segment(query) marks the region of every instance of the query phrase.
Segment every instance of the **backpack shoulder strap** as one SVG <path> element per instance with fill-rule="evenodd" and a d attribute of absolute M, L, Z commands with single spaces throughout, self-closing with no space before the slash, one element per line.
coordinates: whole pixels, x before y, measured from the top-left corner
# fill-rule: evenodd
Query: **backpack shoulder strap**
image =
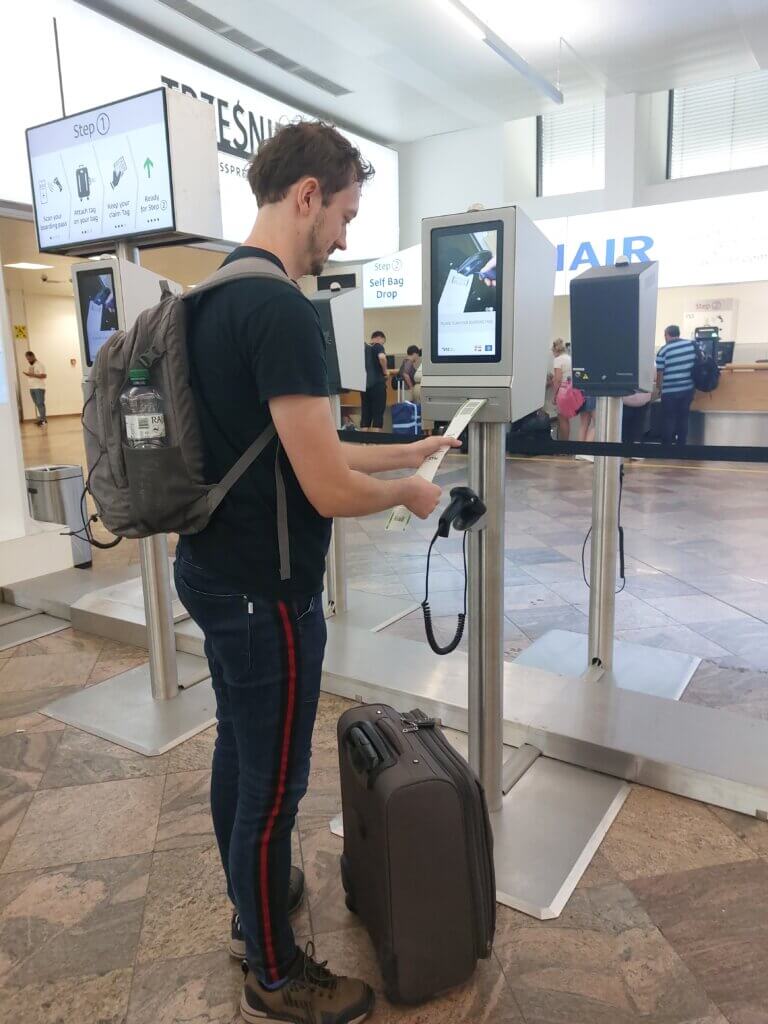
<path fill-rule="evenodd" d="M 238 280 L 253 278 L 269 278 L 280 281 L 298 291 L 298 285 L 288 277 L 288 275 L 271 261 L 262 257 L 246 257 L 235 261 L 220 268 L 197 286 L 184 294 L 182 298 L 186 299 L 191 298 L 212 290 L 228 282 Z"/>
<path fill-rule="evenodd" d="M 276 435 L 274 426 L 271 422 L 258 436 L 236 461 L 220 481 L 208 490 L 207 500 L 210 515 L 216 510 L 228 492 L 252 464 L 258 456 Z"/>

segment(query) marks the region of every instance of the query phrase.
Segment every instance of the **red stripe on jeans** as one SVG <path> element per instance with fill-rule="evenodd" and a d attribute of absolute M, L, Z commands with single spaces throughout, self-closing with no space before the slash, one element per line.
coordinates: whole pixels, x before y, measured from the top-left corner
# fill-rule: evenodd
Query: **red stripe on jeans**
<path fill-rule="evenodd" d="M 275 954 L 269 896 L 269 845 L 275 822 L 282 808 L 285 792 L 296 700 L 297 664 L 295 639 L 293 625 L 285 602 L 279 601 L 278 607 L 283 629 L 287 660 L 287 696 L 277 788 L 275 798 L 260 845 L 260 876 L 261 900 L 266 958 L 266 964 L 271 982 L 281 981 Z"/>

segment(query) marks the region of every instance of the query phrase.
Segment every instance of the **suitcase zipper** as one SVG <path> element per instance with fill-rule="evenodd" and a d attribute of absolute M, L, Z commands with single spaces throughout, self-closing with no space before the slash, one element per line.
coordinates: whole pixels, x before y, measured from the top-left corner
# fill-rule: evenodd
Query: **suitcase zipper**
<path fill-rule="evenodd" d="M 481 881 L 479 895 L 475 886 L 474 905 L 477 929 L 475 938 L 478 958 L 487 958 L 490 954 L 495 926 L 495 885 L 492 864 L 492 840 L 489 834 L 485 813 L 480 814 L 482 821 L 478 822 L 477 804 L 475 799 L 474 786 L 478 788 L 482 809 L 486 806 L 484 793 L 476 780 L 469 781 L 465 763 L 441 733 L 434 730 L 434 721 L 429 720 L 419 723 L 406 721 L 404 731 L 412 732 L 418 730 L 426 746 L 433 754 L 446 756 L 441 761 L 462 795 L 464 804 L 468 811 L 468 861 L 474 869 L 473 878 Z M 487 855 L 482 855 L 483 849 Z M 446 758 L 449 764 L 445 765 Z"/>

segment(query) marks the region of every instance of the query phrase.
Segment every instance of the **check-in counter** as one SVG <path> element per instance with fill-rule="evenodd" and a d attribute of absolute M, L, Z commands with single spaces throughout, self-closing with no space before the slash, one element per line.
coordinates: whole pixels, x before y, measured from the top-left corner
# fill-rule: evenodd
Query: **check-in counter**
<path fill-rule="evenodd" d="M 748 364 L 732 364 L 722 368 L 719 385 L 715 391 L 708 393 L 697 392 L 691 408 L 689 431 L 689 443 L 719 445 L 768 445 L 768 363 L 752 363 Z"/>

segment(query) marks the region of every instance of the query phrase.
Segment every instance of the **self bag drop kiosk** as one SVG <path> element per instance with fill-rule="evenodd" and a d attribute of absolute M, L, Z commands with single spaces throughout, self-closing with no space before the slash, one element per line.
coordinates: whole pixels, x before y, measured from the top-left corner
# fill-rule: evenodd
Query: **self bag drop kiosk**
<path fill-rule="evenodd" d="M 511 787 L 510 774 L 517 766 L 503 764 L 503 699 L 505 442 L 507 425 L 543 406 L 548 360 L 554 289 L 555 253 L 552 245 L 516 206 L 424 220 L 423 225 L 423 293 L 426 306 L 422 402 L 427 418 L 449 420 L 468 399 L 482 402 L 469 425 L 469 485 L 487 506 L 487 514 L 468 534 L 469 639 L 468 677 L 469 759 L 484 786 L 496 833 L 497 884 L 501 895 L 504 891 L 505 835 L 503 793 Z"/>

